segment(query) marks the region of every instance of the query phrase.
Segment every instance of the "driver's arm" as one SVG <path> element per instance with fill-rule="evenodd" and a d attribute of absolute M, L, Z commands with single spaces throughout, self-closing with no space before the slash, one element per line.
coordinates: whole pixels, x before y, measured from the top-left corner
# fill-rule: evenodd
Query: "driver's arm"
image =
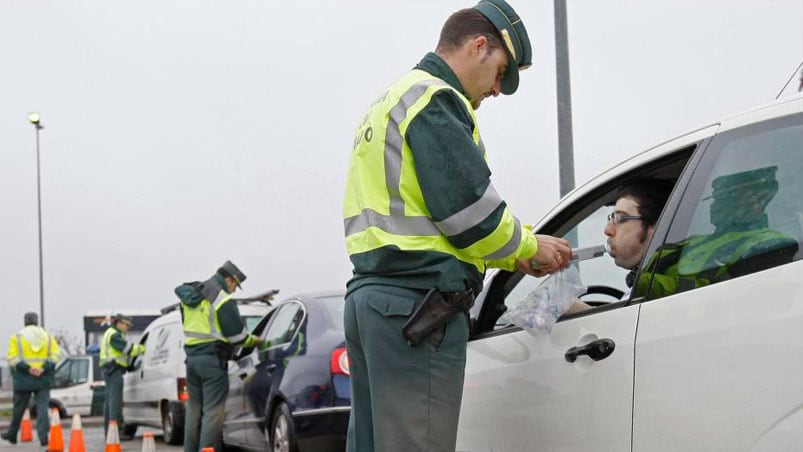
<path fill-rule="evenodd" d="M 585 311 L 593 307 L 583 302 L 576 298 L 575 298 L 573 302 L 568 309 L 564 314 L 572 314 Z"/>

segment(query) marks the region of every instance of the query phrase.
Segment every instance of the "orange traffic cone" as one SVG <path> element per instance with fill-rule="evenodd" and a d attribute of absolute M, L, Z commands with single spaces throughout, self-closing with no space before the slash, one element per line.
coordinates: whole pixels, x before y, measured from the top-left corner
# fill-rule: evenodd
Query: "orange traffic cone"
<path fill-rule="evenodd" d="M 143 436 L 143 440 L 141 452 L 156 452 L 154 436 L 152 432 L 144 432 Z"/>
<path fill-rule="evenodd" d="M 26 408 L 24 415 L 21 422 L 20 429 L 20 442 L 29 442 L 33 441 L 33 437 L 32 424 L 29 409 Z"/>
<path fill-rule="evenodd" d="M 69 452 L 86 452 L 84 438 L 83 436 L 81 419 L 79 414 L 74 414 L 71 427 L 71 431 L 69 443 Z"/>
<path fill-rule="evenodd" d="M 105 450 L 105 452 L 121 452 L 121 447 L 118 430 L 117 421 L 113 419 L 109 420 L 107 436 Z"/>
<path fill-rule="evenodd" d="M 201 452 L 215 452 L 215 449 L 212 447 L 205 447 L 201 449 Z"/>
<path fill-rule="evenodd" d="M 58 408 L 51 409 L 50 424 L 49 441 L 47 451 L 50 452 L 64 452 L 64 443 L 60 416 Z"/>

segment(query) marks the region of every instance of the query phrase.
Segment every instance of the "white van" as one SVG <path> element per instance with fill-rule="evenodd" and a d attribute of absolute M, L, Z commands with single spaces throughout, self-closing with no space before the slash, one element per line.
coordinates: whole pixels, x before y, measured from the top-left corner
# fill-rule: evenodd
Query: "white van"
<path fill-rule="evenodd" d="M 178 305 L 174 305 L 163 310 L 165 314 L 153 321 L 145 330 L 139 342 L 147 347 L 144 355 L 133 360 L 130 371 L 124 375 L 123 413 L 124 423 L 123 430 L 125 436 L 133 436 L 139 424 L 163 429 L 164 441 L 169 444 L 179 444 L 183 442 L 185 410 L 185 405 L 189 395 L 187 389 L 184 346 L 184 337 Z M 264 302 L 249 302 L 245 300 L 237 300 L 240 313 L 248 331 L 252 330 L 271 309 L 270 303 Z"/>

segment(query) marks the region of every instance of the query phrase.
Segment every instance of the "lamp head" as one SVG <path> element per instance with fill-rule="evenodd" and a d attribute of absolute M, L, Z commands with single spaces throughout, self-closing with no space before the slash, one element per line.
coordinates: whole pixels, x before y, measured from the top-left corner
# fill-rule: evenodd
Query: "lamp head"
<path fill-rule="evenodd" d="M 28 114 L 28 121 L 35 125 L 39 125 L 40 121 L 40 116 L 37 112 L 32 112 Z"/>

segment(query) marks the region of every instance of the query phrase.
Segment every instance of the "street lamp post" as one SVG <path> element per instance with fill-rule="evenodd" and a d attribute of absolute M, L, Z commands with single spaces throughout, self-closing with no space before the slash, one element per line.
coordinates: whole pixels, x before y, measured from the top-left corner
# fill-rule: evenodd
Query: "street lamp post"
<path fill-rule="evenodd" d="M 43 127 L 40 120 L 40 115 L 34 112 L 28 114 L 28 119 L 30 123 L 34 125 L 35 129 L 36 143 L 36 158 L 37 180 L 37 200 L 38 222 L 38 244 L 39 266 L 39 284 L 40 306 L 40 326 L 45 327 L 44 297 L 43 282 L 43 263 L 42 230 L 41 188 L 40 154 L 39 137 L 39 132 Z"/>

